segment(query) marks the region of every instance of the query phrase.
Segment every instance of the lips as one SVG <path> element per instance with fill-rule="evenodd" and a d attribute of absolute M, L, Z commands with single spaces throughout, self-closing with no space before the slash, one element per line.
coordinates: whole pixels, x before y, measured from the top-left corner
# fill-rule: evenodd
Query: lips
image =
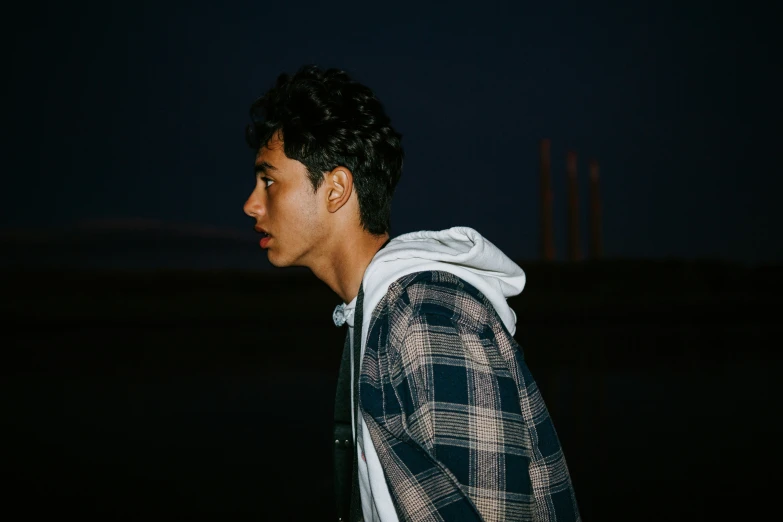
<path fill-rule="evenodd" d="M 256 225 L 255 230 L 263 236 L 261 239 L 259 243 L 261 247 L 262 248 L 266 248 L 268 244 L 272 237 L 267 231 L 262 228 Z"/>

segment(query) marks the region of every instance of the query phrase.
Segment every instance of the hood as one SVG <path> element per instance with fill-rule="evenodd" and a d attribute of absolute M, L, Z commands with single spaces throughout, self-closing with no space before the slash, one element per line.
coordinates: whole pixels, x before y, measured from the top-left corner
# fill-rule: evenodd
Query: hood
<path fill-rule="evenodd" d="M 441 231 L 422 231 L 405 234 L 393 239 L 377 253 L 365 271 L 363 282 L 364 293 L 363 316 L 369 318 L 377 305 L 386 293 L 391 283 L 408 274 L 425 271 L 443 271 L 451 273 L 473 285 L 488 298 L 511 335 L 515 334 L 516 316 L 505 300 L 523 291 L 526 279 L 524 271 L 494 245 L 473 229 L 466 227 L 455 227 Z M 363 321 L 362 338 L 364 345 L 370 321 Z"/>

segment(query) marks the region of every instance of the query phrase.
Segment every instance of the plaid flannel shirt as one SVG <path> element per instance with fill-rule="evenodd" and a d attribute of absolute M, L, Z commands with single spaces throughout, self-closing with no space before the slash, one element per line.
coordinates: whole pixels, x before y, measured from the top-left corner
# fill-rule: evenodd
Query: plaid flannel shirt
<path fill-rule="evenodd" d="M 370 322 L 359 385 L 362 413 L 377 452 L 400 520 L 423 521 L 508 521 L 512 520 L 559 521 L 580 520 L 571 480 L 556 432 L 538 389 L 524 361 L 522 351 L 502 323 L 491 303 L 474 287 L 448 272 L 428 272 L 410 274 L 394 282 L 373 312 Z"/>

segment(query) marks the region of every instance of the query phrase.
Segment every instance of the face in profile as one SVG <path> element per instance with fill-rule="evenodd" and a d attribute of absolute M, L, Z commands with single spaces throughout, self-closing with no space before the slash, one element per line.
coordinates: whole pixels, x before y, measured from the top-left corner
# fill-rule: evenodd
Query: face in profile
<path fill-rule="evenodd" d="M 259 244 L 266 251 L 271 264 L 278 267 L 289 266 L 308 266 L 318 257 L 319 245 L 324 239 L 324 222 L 326 210 L 319 204 L 322 200 L 320 193 L 324 190 L 325 183 L 315 193 L 304 164 L 285 155 L 280 134 L 275 134 L 266 146 L 260 148 L 255 159 L 256 177 L 255 187 L 244 205 L 244 212 L 256 221 L 255 229 L 262 234 Z"/>

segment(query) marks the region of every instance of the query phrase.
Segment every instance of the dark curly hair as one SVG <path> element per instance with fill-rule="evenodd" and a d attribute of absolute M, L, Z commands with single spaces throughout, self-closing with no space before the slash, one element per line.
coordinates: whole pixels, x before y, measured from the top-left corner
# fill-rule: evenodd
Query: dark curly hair
<path fill-rule="evenodd" d="M 389 233 L 392 195 L 401 175 L 404 154 L 401 144 L 401 135 L 393 129 L 381 103 L 369 88 L 351 79 L 346 72 L 336 69 L 323 70 L 313 64 L 303 67 L 293 75 L 281 74 L 273 87 L 251 105 L 250 113 L 253 121 L 246 128 L 246 141 L 255 150 L 268 143 L 276 131 L 281 131 L 285 155 L 305 165 L 314 190 L 319 188 L 326 173 L 339 166 L 346 166 L 352 172 L 360 209 L 360 222 L 363 228 L 374 235 Z"/>

